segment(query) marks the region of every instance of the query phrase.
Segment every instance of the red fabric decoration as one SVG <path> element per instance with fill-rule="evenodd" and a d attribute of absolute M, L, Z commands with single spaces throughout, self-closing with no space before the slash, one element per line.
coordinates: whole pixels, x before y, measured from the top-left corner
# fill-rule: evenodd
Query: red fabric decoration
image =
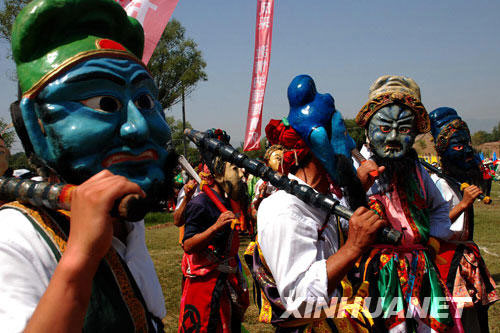
<path fill-rule="evenodd" d="M 286 126 L 281 120 L 271 119 L 265 129 L 267 139 L 271 145 L 279 144 L 285 147 L 285 151 L 283 157 L 283 165 L 280 171 L 284 174 L 288 174 L 291 167 L 295 165 L 305 158 L 310 153 L 310 149 L 295 130 L 290 126 Z"/>
<path fill-rule="evenodd" d="M 111 49 L 115 50 L 126 51 L 125 47 L 119 43 L 109 39 L 102 39 L 97 41 L 97 45 L 99 49 Z"/>

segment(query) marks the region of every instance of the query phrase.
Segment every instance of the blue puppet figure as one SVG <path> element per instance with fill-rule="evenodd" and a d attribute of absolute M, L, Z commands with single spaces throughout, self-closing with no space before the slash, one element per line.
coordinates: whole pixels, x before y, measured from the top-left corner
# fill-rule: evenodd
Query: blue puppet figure
<path fill-rule="evenodd" d="M 355 142 L 348 134 L 341 113 L 335 109 L 335 103 L 333 98 L 329 93 L 322 94 L 318 93 L 313 79 L 307 75 L 299 75 L 293 79 L 288 88 L 288 96 L 290 107 L 290 112 L 288 116 L 288 121 L 310 148 L 315 156 L 323 165 L 334 182 L 338 183 L 337 159 L 337 155 L 343 155 L 350 159 L 351 154 L 351 150 L 355 148 Z"/>

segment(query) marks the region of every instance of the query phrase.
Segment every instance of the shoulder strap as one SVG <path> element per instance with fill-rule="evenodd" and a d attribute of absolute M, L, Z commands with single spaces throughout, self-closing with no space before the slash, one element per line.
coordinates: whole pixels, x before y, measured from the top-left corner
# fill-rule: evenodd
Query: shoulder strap
<path fill-rule="evenodd" d="M 142 295 L 132 275 L 115 250 L 111 248 L 102 261 L 94 278 L 91 298 L 85 321 L 84 331 L 98 332 L 116 329 L 118 325 L 127 331 L 132 327 L 134 332 L 153 332 L 152 321 L 159 322 L 147 309 Z M 46 242 L 52 251 L 58 262 L 66 249 L 69 232 L 69 213 L 61 211 L 56 212 L 42 209 L 35 209 L 17 202 L 12 202 L 2 206 L 0 209 L 14 209 L 22 213 L 29 221 Z M 101 317 L 108 315 L 108 319 Z M 103 324 L 103 320 L 108 321 Z"/>
<path fill-rule="evenodd" d="M 16 201 L 17 202 L 11 202 L 2 206 L 0 210 L 7 209 L 13 209 L 22 213 L 46 242 L 53 253 L 57 261 L 59 261 L 63 252 L 65 251 L 67 242 L 67 236 L 63 228 L 46 213 L 42 210 L 36 210 L 28 206 L 22 204 Z"/>

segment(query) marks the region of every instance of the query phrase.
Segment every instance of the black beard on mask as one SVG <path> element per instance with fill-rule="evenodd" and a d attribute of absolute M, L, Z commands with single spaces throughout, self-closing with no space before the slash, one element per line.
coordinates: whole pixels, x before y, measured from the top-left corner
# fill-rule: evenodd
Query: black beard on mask
<path fill-rule="evenodd" d="M 366 192 L 365 192 L 361 183 L 353 167 L 350 159 L 343 155 L 339 154 L 340 155 L 336 155 L 338 175 L 339 181 L 338 186 L 343 187 L 346 195 L 346 199 L 351 209 L 354 210 L 362 206 L 364 207 L 368 207 L 366 196 Z"/>
<path fill-rule="evenodd" d="M 445 157 L 441 157 L 442 170 L 445 174 L 450 176 L 461 182 L 464 182 L 481 187 L 483 186 L 483 177 L 479 166 L 466 170 L 460 168 L 454 163 Z"/>
<path fill-rule="evenodd" d="M 380 157 L 376 154 L 373 154 L 372 158 L 378 166 L 385 166 L 385 171 L 381 173 L 378 179 L 383 191 L 387 192 L 391 191 L 394 179 L 400 186 L 405 186 L 407 182 L 411 179 L 411 175 L 415 173 L 416 163 L 418 160 L 418 153 L 412 148 L 401 158 L 397 159 Z M 371 146 L 371 151 L 376 151 L 372 148 Z"/>
<path fill-rule="evenodd" d="M 163 169 L 165 177 L 165 180 L 162 182 L 157 182 L 152 185 L 149 191 L 147 199 L 153 210 L 160 209 L 156 206 L 164 203 L 170 199 L 176 199 L 174 196 L 174 178 L 176 175 L 176 169 L 178 165 L 178 154 L 174 150 L 170 150 L 168 155 Z"/>

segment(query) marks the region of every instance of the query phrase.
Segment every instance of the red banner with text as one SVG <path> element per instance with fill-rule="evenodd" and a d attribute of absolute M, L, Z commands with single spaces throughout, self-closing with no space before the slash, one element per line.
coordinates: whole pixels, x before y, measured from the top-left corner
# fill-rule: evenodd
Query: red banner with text
<path fill-rule="evenodd" d="M 174 10 L 179 0 L 116 0 L 126 11 L 128 15 L 134 17 L 142 24 L 145 34 L 145 46 L 142 61 L 146 64 L 148 63 Z"/>
<path fill-rule="evenodd" d="M 267 83 L 269 68 L 271 51 L 274 10 L 274 0 L 258 0 L 257 8 L 256 33 L 253 70 L 249 105 L 247 119 L 244 146 L 244 151 L 257 150 L 260 148 L 260 143 L 262 120 L 262 113 L 265 91 Z"/>

